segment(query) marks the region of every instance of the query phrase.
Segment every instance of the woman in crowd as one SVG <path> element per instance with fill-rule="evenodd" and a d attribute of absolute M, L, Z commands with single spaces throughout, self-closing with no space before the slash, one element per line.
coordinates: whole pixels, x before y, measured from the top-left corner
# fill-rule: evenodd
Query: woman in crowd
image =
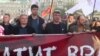
<path fill-rule="evenodd" d="M 89 26 L 89 24 L 87 24 L 87 19 L 83 16 L 78 16 L 77 21 L 76 23 L 69 26 L 69 32 L 85 32 L 90 29 Z"/>

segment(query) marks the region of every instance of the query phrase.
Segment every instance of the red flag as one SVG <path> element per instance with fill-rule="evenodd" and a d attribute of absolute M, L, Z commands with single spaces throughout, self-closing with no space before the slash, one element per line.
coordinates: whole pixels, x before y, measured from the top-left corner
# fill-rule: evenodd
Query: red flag
<path fill-rule="evenodd" d="M 42 13 L 42 17 L 45 17 L 51 13 L 52 7 L 50 6 L 46 8 Z"/>

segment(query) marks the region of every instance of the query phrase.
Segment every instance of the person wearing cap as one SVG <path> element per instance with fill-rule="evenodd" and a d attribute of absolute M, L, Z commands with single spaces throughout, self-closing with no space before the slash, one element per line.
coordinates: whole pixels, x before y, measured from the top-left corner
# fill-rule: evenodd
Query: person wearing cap
<path fill-rule="evenodd" d="M 61 22 L 61 13 L 58 11 L 54 11 L 53 14 L 53 21 L 49 23 L 48 22 L 45 28 L 45 33 L 48 34 L 60 34 L 67 33 L 67 25 Z"/>

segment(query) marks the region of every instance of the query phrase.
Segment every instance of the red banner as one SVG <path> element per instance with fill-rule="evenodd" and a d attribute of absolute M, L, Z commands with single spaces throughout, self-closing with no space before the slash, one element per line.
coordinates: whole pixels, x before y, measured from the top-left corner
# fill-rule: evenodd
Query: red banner
<path fill-rule="evenodd" d="M 79 33 L 75 34 L 60 34 L 44 35 L 25 35 L 17 36 L 19 35 L 15 36 L 1 36 L 0 41 L 0 56 L 100 56 L 100 33 Z"/>

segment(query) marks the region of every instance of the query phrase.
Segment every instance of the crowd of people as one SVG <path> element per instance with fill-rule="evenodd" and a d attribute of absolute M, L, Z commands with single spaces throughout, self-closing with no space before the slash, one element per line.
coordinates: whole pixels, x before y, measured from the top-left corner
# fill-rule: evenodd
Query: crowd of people
<path fill-rule="evenodd" d="M 10 14 L 5 14 L 3 17 L 3 23 L 2 21 L 1 26 L 3 26 L 4 30 L 3 28 L 4 32 L 4 35 L 8 35 L 13 34 L 17 35 L 20 34 L 30 34 L 34 33 L 39 34 L 64 34 L 70 32 L 82 32 L 93 31 L 100 32 L 100 23 L 99 19 L 98 21 L 95 20 L 91 22 L 84 16 L 83 15 L 79 15 L 76 19 L 75 16 L 73 14 L 69 14 L 66 18 L 67 19 L 66 21 L 62 21 L 61 12 L 59 11 L 54 11 L 52 15 L 53 20 L 51 22 L 45 23 L 45 20 L 41 17 L 38 15 L 38 11 L 39 7 L 37 5 L 33 5 L 32 4 L 31 9 L 32 14 L 29 16 L 25 14 L 21 14 L 16 22 L 16 25 L 13 25 L 9 23 L 10 19 Z"/>

